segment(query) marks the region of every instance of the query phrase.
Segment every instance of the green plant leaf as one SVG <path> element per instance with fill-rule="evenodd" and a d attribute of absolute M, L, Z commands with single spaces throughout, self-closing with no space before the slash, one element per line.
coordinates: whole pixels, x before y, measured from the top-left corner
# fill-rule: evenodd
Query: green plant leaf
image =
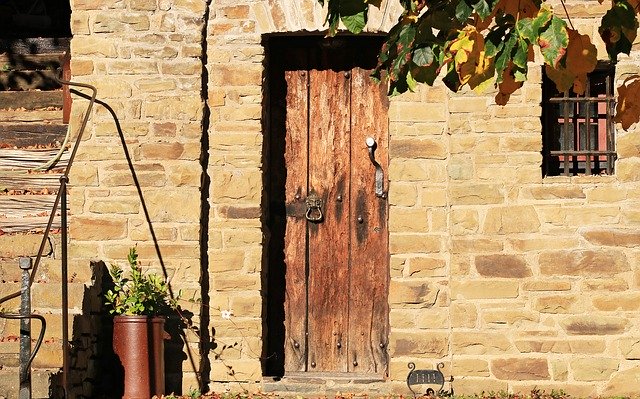
<path fill-rule="evenodd" d="M 635 10 L 626 0 L 615 0 L 612 7 L 603 17 L 599 29 L 599 33 L 605 43 L 607 51 L 611 60 L 616 61 L 619 53 L 629 54 L 637 34 L 638 26 L 638 22 Z"/>
<path fill-rule="evenodd" d="M 546 63 L 555 68 L 565 54 L 568 43 L 568 34 L 565 21 L 555 16 L 553 16 L 549 25 L 539 36 L 538 43 Z"/>

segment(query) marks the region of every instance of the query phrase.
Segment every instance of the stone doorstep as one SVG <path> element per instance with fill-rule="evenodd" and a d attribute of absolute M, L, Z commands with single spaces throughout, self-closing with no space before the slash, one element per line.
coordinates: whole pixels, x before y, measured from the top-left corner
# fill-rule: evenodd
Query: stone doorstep
<path fill-rule="evenodd" d="M 354 396 L 383 393 L 389 389 L 383 377 L 370 374 L 344 373 L 327 373 L 320 372 L 316 373 L 290 373 L 278 380 L 274 378 L 266 377 L 262 380 L 262 388 L 263 392 L 286 396 L 299 394 L 310 395 L 334 395 L 338 393 L 348 393 L 356 395 Z"/>

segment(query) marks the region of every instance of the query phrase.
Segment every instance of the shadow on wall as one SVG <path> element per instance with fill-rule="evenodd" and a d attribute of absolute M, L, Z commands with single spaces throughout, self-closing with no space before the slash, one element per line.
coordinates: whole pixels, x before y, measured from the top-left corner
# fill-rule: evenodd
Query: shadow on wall
<path fill-rule="evenodd" d="M 70 374 L 67 381 L 70 388 L 70 397 L 114 398 L 122 396 L 124 379 L 122 365 L 113 350 L 113 317 L 105 307 L 104 293 L 115 285 L 108 271 L 108 267 L 102 262 L 92 262 L 92 285 L 84 290 L 82 315 L 74 317 L 70 356 Z M 182 381 L 184 373 L 183 366 L 185 360 L 190 359 L 190 371 L 195 373 L 201 387 L 201 374 L 193 360 L 195 356 L 191 352 L 185 332 L 189 329 L 199 335 L 200 330 L 192 324 L 193 313 L 179 308 L 179 315 L 169 317 L 165 324 L 165 392 L 169 393 L 182 394 Z M 96 99 L 95 103 L 104 107 L 113 117 L 124 154 L 140 200 L 164 278 L 168 279 L 168 274 L 143 194 L 126 142 L 120 123 L 114 110 L 106 103 Z M 56 375 L 51 382 L 52 399 L 61 397 L 63 384 L 62 375 Z M 72 89 L 71 93 L 83 98 L 90 98 L 87 94 Z M 169 291 L 172 298 L 176 297 L 169 284 Z"/>

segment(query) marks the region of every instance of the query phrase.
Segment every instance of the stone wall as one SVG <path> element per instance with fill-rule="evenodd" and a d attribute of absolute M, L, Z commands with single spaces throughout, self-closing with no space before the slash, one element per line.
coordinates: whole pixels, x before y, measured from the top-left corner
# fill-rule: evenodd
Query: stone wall
<path fill-rule="evenodd" d="M 74 80 L 96 86 L 99 99 L 107 105 L 96 104 L 70 175 L 70 272 L 78 273 L 78 281 L 86 283 L 90 260 L 126 262 L 129 247 L 136 246 L 143 266 L 148 270 L 167 274 L 176 295 L 180 292 L 180 307 L 194 313 L 193 325 L 200 325 L 201 292 L 199 282 L 201 271 L 200 240 L 202 155 L 201 147 L 204 103 L 202 73 L 203 23 L 206 7 L 205 1 L 158 1 L 154 0 L 106 1 L 71 0 L 72 16 L 71 69 Z M 167 385 L 176 391 L 198 388 L 199 342 L 198 336 L 188 330 L 185 343 L 172 341 L 169 349 L 177 356 L 167 364 Z M 74 99 L 72 125 L 77 130 L 88 102 L 76 95 Z"/>
<path fill-rule="evenodd" d="M 455 377 L 456 393 L 507 390 L 526 392 L 534 387 L 563 390 L 580 395 L 611 394 L 637 391 L 638 386 L 619 384 L 640 376 L 640 365 L 637 359 L 640 282 L 637 246 L 638 207 L 637 130 L 617 133 L 618 158 L 615 176 L 541 177 L 541 56 L 530 67 L 530 80 L 513 95 L 507 107 L 495 106 L 494 94 L 450 93 L 440 84 L 392 99 L 390 111 L 390 252 L 391 256 L 390 321 L 390 377 L 385 390 L 406 394 L 407 363 L 415 360 L 419 368 L 432 368 L 441 360 Z M 262 155 L 261 101 L 264 54 L 260 36 L 277 32 L 312 33 L 322 29 L 323 11 L 313 2 L 281 1 L 215 2 L 210 17 L 209 59 L 211 120 L 209 173 L 212 179 L 210 236 L 211 294 L 220 308 L 233 310 L 232 320 L 212 317 L 218 341 L 238 344 L 236 353 L 212 353 L 213 377 L 220 389 L 240 389 L 260 380 L 257 337 L 262 336 L 259 298 L 261 261 L 260 198 Z M 568 6 L 574 27 L 597 38 L 597 25 L 607 6 L 595 1 L 569 1 Z M 636 70 L 640 55 L 635 48 L 632 57 L 625 57 L 617 64 L 617 83 Z M 373 15 L 372 27 L 389 28 L 394 7 Z M 600 58 L 606 58 L 602 43 L 598 42 Z"/>

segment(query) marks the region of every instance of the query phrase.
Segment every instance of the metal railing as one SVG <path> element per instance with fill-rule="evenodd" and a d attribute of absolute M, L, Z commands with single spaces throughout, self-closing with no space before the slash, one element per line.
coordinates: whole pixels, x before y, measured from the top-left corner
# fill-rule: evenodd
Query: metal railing
<path fill-rule="evenodd" d="M 21 290 L 0 298 L 0 305 L 12 299 L 22 297 L 20 313 L 0 312 L 0 318 L 11 319 L 17 319 L 21 321 L 20 358 L 20 384 L 19 399 L 31 399 L 30 372 L 31 365 L 42 344 L 46 328 L 46 322 L 43 316 L 32 313 L 30 303 L 31 286 L 41 261 L 58 208 L 60 207 L 61 227 L 61 268 L 62 302 L 62 350 L 63 354 L 62 383 L 65 398 L 67 398 L 69 390 L 68 383 L 69 367 L 68 306 L 68 266 L 67 243 L 68 237 L 67 214 L 67 185 L 69 180 L 68 176 L 88 122 L 94 104 L 96 100 L 97 90 L 94 86 L 61 79 L 56 76 L 56 81 L 63 86 L 66 97 L 70 87 L 90 89 L 92 93 L 66 167 L 60 177 L 60 186 L 34 262 L 31 269 L 31 258 L 21 258 L 22 279 Z M 32 319 L 38 319 L 42 324 L 39 336 L 31 352 L 31 334 L 30 323 Z M 68 71 L 63 71 L 63 76 L 68 79 Z"/>

